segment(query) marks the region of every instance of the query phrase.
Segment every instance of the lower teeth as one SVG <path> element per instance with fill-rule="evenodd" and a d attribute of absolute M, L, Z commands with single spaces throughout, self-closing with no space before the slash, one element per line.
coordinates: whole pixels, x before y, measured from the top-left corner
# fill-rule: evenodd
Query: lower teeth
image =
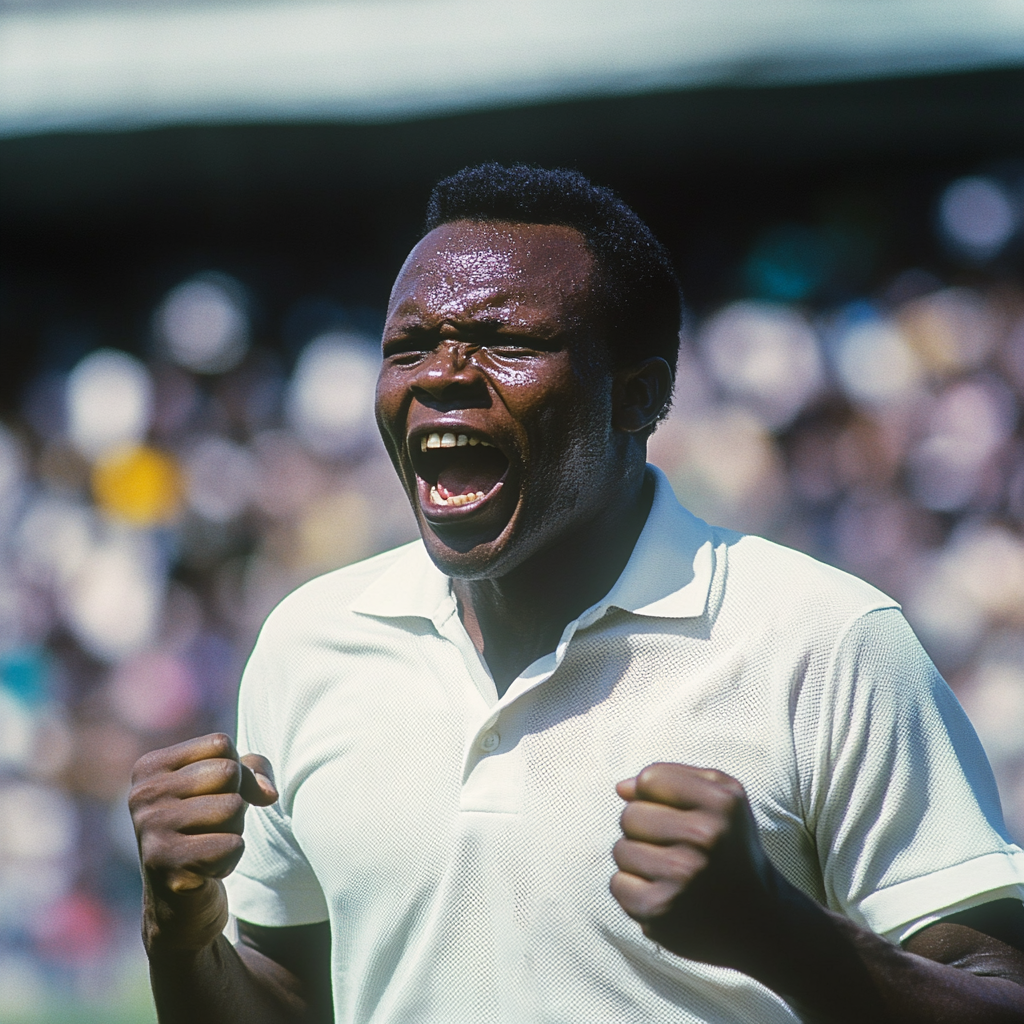
<path fill-rule="evenodd" d="M 436 486 L 432 486 L 430 493 L 432 504 L 452 506 L 460 506 L 480 499 L 484 497 L 484 492 L 480 491 L 468 494 L 452 495 L 447 498 L 441 496 Z"/>

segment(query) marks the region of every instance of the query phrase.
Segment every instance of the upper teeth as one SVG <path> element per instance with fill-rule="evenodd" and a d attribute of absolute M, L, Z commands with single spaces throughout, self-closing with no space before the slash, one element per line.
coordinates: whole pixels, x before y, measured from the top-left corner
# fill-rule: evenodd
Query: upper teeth
<path fill-rule="evenodd" d="M 481 445 L 485 447 L 493 447 L 491 443 L 472 435 L 434 432 L 421 438 L 420 446 L 422 452 L 431 449 Z"/>

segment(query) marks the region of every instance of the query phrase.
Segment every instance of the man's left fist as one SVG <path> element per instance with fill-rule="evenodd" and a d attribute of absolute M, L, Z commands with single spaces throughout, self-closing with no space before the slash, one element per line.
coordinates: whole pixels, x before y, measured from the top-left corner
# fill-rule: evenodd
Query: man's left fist
<path fill-rule="evenodd" d="M 614 846 L 613 855 L 618 868 L 610 883 L 611 892 L 624 910 L 641 924 L 644 934 L 680 956 L 742 970 L 771 934 L 781 880 L 763 852 L 744 790 L 738 781 L 720 771 L 660 762 L 644 769 L 636 777 L 617 783 L 617 792 L 627 803 L 620 818 L 623 836 Z"/>

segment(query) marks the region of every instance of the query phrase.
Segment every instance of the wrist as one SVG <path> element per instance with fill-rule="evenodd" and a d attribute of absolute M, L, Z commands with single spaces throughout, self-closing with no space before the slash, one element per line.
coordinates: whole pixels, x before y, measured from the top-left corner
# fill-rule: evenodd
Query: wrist
<path fill-rule="evenodd" d="M 788 883 L 776 870 L 772 869 L 759 890 L 749 896 L 743 926 L 736 931 L 743 939 L 733 945 L 730 967 L 745 973 L 778 992 L 789 982 L 805 955 L 805 948 L 822 907 Z"/>
<path fill-rule="evenodd" d="M 753 930 L 754 940 L 745 950 L 746 963 L 737 968 L 776 992 L 810 1019 L 837 1023 L 889 1020 L 881 997 L 862 956 L 864 943 L 888 946 L 883 939 L 861 929 L 850 920 L 825 908 L 776 873 L 775 891 L 769 904 L 763 909 L 760 926 Z"/>
<path fill-rule="evenodd" d="M 199 888 L 176 892 L 148 883 L 145 888 L 142 932 L 145 949 L 150 959 L 187 959 L 211 947 L 223 932 L 228 920 L 228 906 L 223 884 L 218 880 L 207 878 Z"/>

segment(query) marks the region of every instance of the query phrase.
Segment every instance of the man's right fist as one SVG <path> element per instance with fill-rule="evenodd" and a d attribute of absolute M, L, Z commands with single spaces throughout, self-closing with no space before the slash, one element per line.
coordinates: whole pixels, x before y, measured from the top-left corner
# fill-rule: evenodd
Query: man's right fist
<path fill-rule="evenodd" d="M 256 753 L 239 758 L 230 736 L 214 733 L 144 755 L 134 766 L 129 804 L 138 843 L 145 887 L 143 933 L 147 949 L 197 950 L 213 942 L 227 924 L 227 900 L 221 880 L 235 868 L 245 847 L 242 837 L 245 810 L 248 805 L 267 806 L 279 799 L 269 761 Z"/>

